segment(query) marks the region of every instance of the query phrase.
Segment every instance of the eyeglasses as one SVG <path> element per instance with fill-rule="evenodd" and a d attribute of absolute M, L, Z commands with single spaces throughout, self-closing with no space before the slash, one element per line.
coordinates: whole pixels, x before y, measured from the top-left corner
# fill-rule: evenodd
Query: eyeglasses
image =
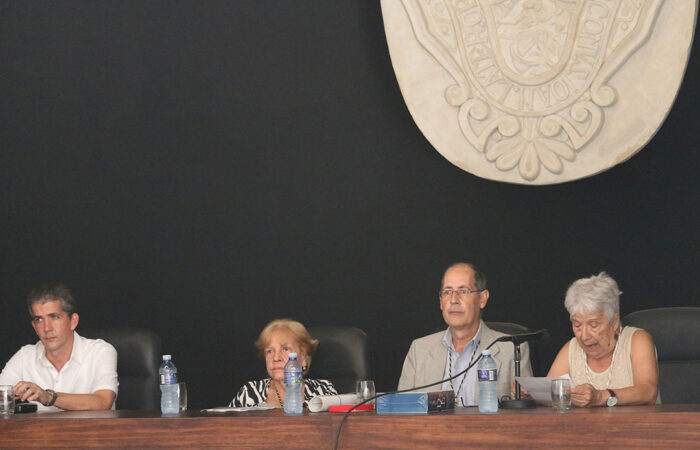
<path fill-rule="evenodd" d="M 484 289 L 472 290 L 468 288 L 461 288 L 459 289 L 446 289 L 439 291 L 439 295 L 440 299 L 447 299 L 452 298 L 453 293 L 457 293 L 458 298 L 465 299 L 469 294 L 476 293 L 484 291 Z"/>

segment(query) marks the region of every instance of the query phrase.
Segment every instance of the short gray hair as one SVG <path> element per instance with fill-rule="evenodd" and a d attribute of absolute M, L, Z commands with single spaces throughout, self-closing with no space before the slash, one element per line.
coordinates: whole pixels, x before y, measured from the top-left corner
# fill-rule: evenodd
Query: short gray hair
<path fill-rule="evenodd" d="M 33 317 L 33 311 L 32 309 L 35 304 L 43 304 L 52 301 L 60 301 L 61 309 L 70 317 L 76 312 L 77 306 L 77 302 L 68 288 L 61 284 L 51 285 L 47 284 L 32 290 L 27 297 L 27 305 L 31 316 Z"/>
<path fill-rule="evenodd" d="M 611 324 L 615 314 L 619 314 L 619 297 L 621 293 L 615 280 L 603 271 L 600 274 L 585 278 L 580 279 L 572 283 L 567 291 L 565 299 L 565 307 L 571 316 L 582 313 L 592 313 L 601 311 Z"/>

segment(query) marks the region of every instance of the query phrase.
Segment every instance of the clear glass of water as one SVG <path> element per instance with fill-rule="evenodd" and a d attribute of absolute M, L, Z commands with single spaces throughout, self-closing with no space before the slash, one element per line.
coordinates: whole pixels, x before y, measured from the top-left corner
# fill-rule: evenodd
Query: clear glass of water
<path fill-rule="evenodd" d="M 370 380 L 359 380 L 356 384 L 356 394 L 358 403 L 368 399 L 376 395 L 374 381 Z M 369 404 L 374 404 L 374 400 L 372 400 Z"/>
<path fill-rule="evenodd" d="M 15 404 L 15 399 L 14 394 L 12 390 L 12 385 L 0 385 L 0 414 L 7 415 L 14 414 Z"/>
<path fill-rule="evenodd" d="M 571 409 L 572 404 L 571 401 L 571 382 L 567 379 L 553 379 L 551 386 L 551 396 L 553 409 L 565 411 Z"/>
<path fill-rule="evenodd" d="M 184 382 L 179 382 L 178 384 L 179 396 L 179 410 L 180 412 L 188 410 L 187 409 L 187 405 L 188 401 L 187 396 L 187 390 L 186 383 Z"/>

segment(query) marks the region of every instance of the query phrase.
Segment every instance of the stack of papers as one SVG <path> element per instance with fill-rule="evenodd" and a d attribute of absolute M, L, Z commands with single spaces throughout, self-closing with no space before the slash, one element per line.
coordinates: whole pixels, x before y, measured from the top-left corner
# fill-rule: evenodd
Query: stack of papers
<path fill-rule="evenodd" d="M 555 379 L 567 379 L 571 381 L 570 375 L 566 374 L 559 377 L 514 377 L 529 393 L 537 403 L 545 405 L 551 406 L 551 382 Z"/>
<path fill-rule="evenodd" d="M 256 406 L 240 407 L 218 407 L 207 409 L 203 409 L 202 412 L 211 412 L 215 413 L 228 412 L 241 412 L 252 411 L 269 410 L 277 407 L 273 404 L 264 402 Z"/>

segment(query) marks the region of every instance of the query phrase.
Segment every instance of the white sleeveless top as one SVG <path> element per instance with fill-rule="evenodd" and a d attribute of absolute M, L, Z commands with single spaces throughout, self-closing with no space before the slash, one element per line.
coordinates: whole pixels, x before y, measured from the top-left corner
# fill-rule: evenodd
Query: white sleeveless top
<path fill-rule="evenodd" d="M 618 340 L 617 345 L 614 351 L 614 363 L 604 371 L 600 372 L 595 372 L 588 366 L 586 353 L 581 347 L 575 337 L 571 339 L 569 347 L 569 374 L 575 386 L 588 383 L 593 385 L 598 390 L 609 389 L 619 389 L 629 387 L 634 385 L 631 357 L 631 346 L 632 336 L 639 328 L 628 326 L 624 326 Z"/>

